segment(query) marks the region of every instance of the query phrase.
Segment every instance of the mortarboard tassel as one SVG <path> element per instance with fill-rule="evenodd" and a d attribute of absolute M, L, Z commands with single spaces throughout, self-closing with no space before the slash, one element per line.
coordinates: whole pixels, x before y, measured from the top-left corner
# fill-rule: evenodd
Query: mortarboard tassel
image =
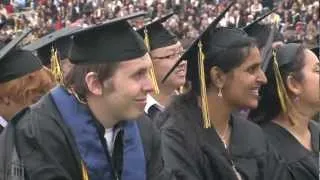
<path fill-rule="evenodd" d="M 275 76 L 277 88 L 277 92 L 280 102 L 281 107 L 283 112 L 286 113 L 288 113 L 288 110 L 289 106 L 292 107 L 291 104 L 291 102 L 285 87 L 284 84 L 283 79 L 282 79 L 278 64 L 276 57 L 276 54 L 274 49 L 273 51 L 273 58 L 274 56 L 273 63 L 273 69 Z M 292 118 L 289 118 L 293 126 L 295 123 Z"/>
<path fill-rule="evenodd" d="M 155 94 L 159 94 L 160 92 L 157 82 L 154 69 L 153 63 L 152 62 L 151 68 L 149 72 L 149 74 L 153 84 Z M 148 34 L 146 27 L 144 30 L 144 42 L 148 50 L 149 52 L 150 50 L 150 46 Z"/>
<path fill-rule="evenodd" d="M 61 68 L 60 62 L 57 54 L 57 50 L 53 50 L 55 49 L 53 47 L 51 50 L 51 71 L 55 79 L 58 83 L 63 84 L 63 72 Z"/>
<path fill-rule="evenodd" d="M 144 31 L 144 42 L 146 46 L 148 51 L 150 51 L 150 46 L 148 34 L 147 28 L 145 28 Z"/>
<path fill-rule="evenodd" d="M 82 180 L 89 180 L 88 173 L 88 172 L 83 162 L 84 161 L 81 161 L 82 171 Z"/>
<path fill-rule="evenodd" d="M 198 50 L 199 48 L 198 55 L 198 70 L 200 82 L 201 92 L 201 101 L 202 115 L 204 122 L 204 128 L 210 128 L 211 126 L 211 124 L 209 114 L 208 102 L 206 88 L 205 73 L 204 68 L 204 64 L 205 56 L 202 50 L 202 44 L 200 40 L 198 43 Z"/>

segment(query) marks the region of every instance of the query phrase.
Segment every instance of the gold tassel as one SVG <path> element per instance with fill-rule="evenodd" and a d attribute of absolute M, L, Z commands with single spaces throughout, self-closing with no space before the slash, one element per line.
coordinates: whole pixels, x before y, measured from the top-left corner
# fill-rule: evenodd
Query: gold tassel
<path fill-rule="evenodd" d="M 149 42 L 148 31 L 146 27 L 144 30 L 144 43 L 146 46 L 148 51 L 150 51 L 150 43 Z"/>
<path fill-rule="evenodd" d="M 83 162 L 84 161 L 81 161 L 82 171 L 82 180 L 89 180 L 89 178 L 87 170 Z"/>
<path fill-rule="evenodd" d="M 210 128 L 211 126 L 211 124 L 209 114 L 208 100 L 207 97 L 205 76 L 204 65 L 205 56 L 202 50 L 202 43 L 203 42 L 199 41 L 198 46 L 198 51 L 199 49 L 198 56 L 198 69 L 201 91 L 201 101 L 202 115 L 204 122 L 204 128 Z"/>
<path fill-rule="evenodd" d="M 273 52 L 273 58 L 274 56 L 273 63 L 273 69 L 275 76 L 277 88 L 277 92 L 280 102 L 281 107 L 283 112 L 286 113 L 288 113 L 288 108 L 291 107 L 292 107 L 291 101 L 286 90 L 279 68 L 278 63 L 276 57 L 276 53 L 274 49 Z M 295 123 L 293 120 L 293 118 L 289 118 L 292 124 L 295 125 Z"/>
<path fill-rule="evenodd" d="M 155 94 L 159 94 L 160 92 L 156 78 L 155 72 L 154 69 L 153 62 L 151 65 L 151 70 L 150 68 L 149 75 L 151 80 L 153 84 Z M 147 28 L 145 28 L 144 31 L 144 42 L 148 50 L 149 52 L 150 50 L 150 46 Z"/>
<path fill-rule="evenodd" d="M 57 54 L 57 50 L 53 50 L 55 49 L 53 47 L 51 50 L 51 71 L 54 77 L 57 82 L 63 85 L 63 72 L 61 68 L 60 61 Z"/>

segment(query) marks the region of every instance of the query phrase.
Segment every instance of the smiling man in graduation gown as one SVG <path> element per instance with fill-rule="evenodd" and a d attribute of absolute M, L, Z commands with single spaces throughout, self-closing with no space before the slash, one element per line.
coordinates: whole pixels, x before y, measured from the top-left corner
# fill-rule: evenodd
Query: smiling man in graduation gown
<path fill-rule="evenodd" d="M 144 38 L 145 42 L 149 48 L 150 54 L 152 60 L 154 72 L 154 80 L 155 91 L 147 96 L 147 104 L 145 108 L 145 112 L 151 119 L 155 118 L 157 114 L 164 110 L 164 109 L 171 101 L 173 97 L 178 94 L 177 90 L 185 84 L 186 70 L 186 61 L 182 61 L 176 71 L 168 79 L 164 84 L 160 82 L 164 77 L 164 76 L 169 70 L 178 60 L 181 53 L 182 55 L 183 48 L 181 44 L 173 33 L 165 28 L 162 24 L 174 14 L 170 13 L 165 16 L 154 20 L 147 24 L 142 28 L 137 31 L 140 35 Z"/>
<path fill-rule="evenodd" d="M 46 96 L 15 119 L 16 125 L 16 143 L 18 152 L 25 166 L 26 179 L 35 180 L 89 180 L 109 180 L 120 179 L 124 180 L 171 179 L 170 174 L 164 170 L 161 156 L 159 139 L 156 132 L 148 121 L 140 122 L 135 121 L 143 112 L 146 100 L 146 94 L 152 92 L 152 85 L 148 75 L 148 70 L 152 64 L 146 48 L 142 39 L 132 28 L 126 20 L 143 14 L 139 13 L 127 17 L 111 20 L 106 23 L 77 31 L 72 33 L 73 39 L 69 55 L 70 60 L 74 65 L 66 78 L 64 86 L 57 86 Z"/>

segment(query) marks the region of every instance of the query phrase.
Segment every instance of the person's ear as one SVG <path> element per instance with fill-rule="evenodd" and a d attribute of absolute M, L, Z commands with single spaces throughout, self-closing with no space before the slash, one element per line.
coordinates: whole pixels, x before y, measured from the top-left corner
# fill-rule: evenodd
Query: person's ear
<path fill-rule="evenodd" d="M 94 72 L 90 72 L 86 74 L 85 78 L 85 82 L 88 88 L 89 92 L 90 93 L 97 96 L 101 96 L 103 93 L 103 86 L 101 82 L 99 80 L 96 73 Z"/>

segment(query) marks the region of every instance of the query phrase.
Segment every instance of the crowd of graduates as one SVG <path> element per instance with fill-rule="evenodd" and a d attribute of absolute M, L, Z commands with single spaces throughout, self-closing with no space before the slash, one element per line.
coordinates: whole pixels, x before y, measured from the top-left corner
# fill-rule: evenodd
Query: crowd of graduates
<path fill-rule="evenodd" d="M 241 26 L 225 24 L 226 16 L 240 4 L 233 2 L 224 2 L 225 4 L 200 32 L 186 45 L 178 34 L 167 26 L 181 9 L 175 6 L 172 12 L 157 15 L 151 19 L 147 11 L 134 12 L 99 23 L 87 24 L 77 23 L 57 30 L 35 39 L 30 38 L 36 30 L 25 28 L 0 44 L 0 180 L 164 180 L 319 180 L 319 140 L 320 126 L 316 116 L 320 109 L 320 69 L 318 40 L 311 48 L 297 39 L 293 42 L 285 38 L 282 32 L 283 27 L 272 9 L 257 13 L 251 22 Z"/>

